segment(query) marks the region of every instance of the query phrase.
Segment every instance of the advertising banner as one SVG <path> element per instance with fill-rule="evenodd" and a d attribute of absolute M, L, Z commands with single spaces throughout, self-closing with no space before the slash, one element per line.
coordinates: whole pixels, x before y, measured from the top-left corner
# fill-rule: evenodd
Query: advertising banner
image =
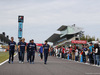
<path fill-rule="evenodd" d="M 19 22 L 18 31 L 18 38 L 20 38 L 21 40 L 22 36 L 23 26 L 23 23 L 21 22 Z"/>
<path fill-rule="evenodd" d="M 87 44 L 87 41 L 85 40 L 72 40 L 71 43 L 78 44 Z"/>
<path fill-rule="evenodd" d="M 18 16 L 18 22 L 22 22 L 23 24 L 24 20 L 24 16 Z"/>

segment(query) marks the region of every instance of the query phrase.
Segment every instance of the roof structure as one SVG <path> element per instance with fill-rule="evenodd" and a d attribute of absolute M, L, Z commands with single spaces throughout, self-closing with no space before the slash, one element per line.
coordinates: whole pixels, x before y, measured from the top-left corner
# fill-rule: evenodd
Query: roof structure
<path fill-rule="evenodd" d="M 60 36 L 61 34 L 54 33 L 54 34 L 46 40 L 49 42 L 54 42 L 60 39 Z"/>
<path fill-rule="evenodd" d="M 78 34 L 82 32 L 83 28 L 79 27 L 76 27 L 75 24 L 71 26 L 69 25 L 63 25 L 59 28 L 56 30 L 61 32 L 61 34 L 54 33 L 54 34 L 50 36 L 47 40 L 49 41 L 47 42 L 53 42 L 53 43 L 57 41 L 66 36 L 67 37 L 69 38 L 70 36 Z M 63 33 L 62 34 L 62 32 L 63 32 Z"/>

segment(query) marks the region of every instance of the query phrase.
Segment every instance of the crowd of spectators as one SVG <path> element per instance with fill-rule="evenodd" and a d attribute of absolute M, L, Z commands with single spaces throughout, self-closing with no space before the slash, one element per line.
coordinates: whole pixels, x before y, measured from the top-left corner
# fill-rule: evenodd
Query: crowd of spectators
<path fill-rule="evenodd" d="M 58 58 L 66 59 L 75 61 L 80 62 L 82 62 L 88 64 L 92 64 L 98 66 L 100 65 L 100 51 L 99 44 L 97 43 L 95 44 L 89 43 L 89 45 L 87 44 L 83 44 L 80 46 L 76 45 L 76 44 L 68 46 L 68 47 L 63 46 L 61 47 L 54 47 L 56 48 L 51 47 L 50 52 L 50 56 L 54 56 Z"/>

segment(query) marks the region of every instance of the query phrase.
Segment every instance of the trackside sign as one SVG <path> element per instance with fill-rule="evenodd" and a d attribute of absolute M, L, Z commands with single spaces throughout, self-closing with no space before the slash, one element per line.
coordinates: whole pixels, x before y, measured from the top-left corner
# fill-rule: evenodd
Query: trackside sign
<path fill-rule="evenodd" d="M 72 40 L 71 43 L 78 44 L 87 44 L 87 41 L 85 40 Z"/>

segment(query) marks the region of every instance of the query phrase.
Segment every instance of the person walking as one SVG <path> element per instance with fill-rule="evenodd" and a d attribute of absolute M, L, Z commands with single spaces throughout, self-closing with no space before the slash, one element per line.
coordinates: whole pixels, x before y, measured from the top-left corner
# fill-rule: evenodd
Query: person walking
<path fill-rule="evenodd" d="M 22 42 L 20 42 L 18 46 L 19 46 L 20 52 L 21 62 L 23 65 L 24 61 L 24 57 L 26 50 L 27 46 L 26 45 L 25 38 L 22 38 Z"/>
<path fill-rule="evenodd" d="M 48 55 L 50 47 L 48 43 L 47 44 L 47 40 L 46 40 L 44 45 L 43 46 L 44 58 L 44 64 L 48 63 L 47 62 Z"/>
<path fill-rule="evenodd" d="M 42 45 L 39 50 L 40 54 L 41 60 L 43 60 L 43 45 Z"/>
<path fill-rule="evenodd" d="M 30 64 L 32 64 L 30 63 L 34 64 L 35 55 L 35 51 L 37 51 L 37 47 L 36 44 L 35 44 L 33 39 L 32 38 L 31 43 L 28 44 L 29 52 L 29 54 Z"/>
<path fill-rule="evenodd" d="M 19 63 L 21 63 L 20 51 L 20 47 L 18 46 L 18 53 Z M 21 41 L 20 39 L 18 45 L 22 42 L 22 38 Z"/>
<path fill-rule="evenodd" d="M 11 58 L 12 58 L 12 63 L 13 65 L 14 54 L 16 47 L 16 42 L 14 41 L 14 37 L 11 37 L 11 40 L 8 45 L 9 55 L 9 59 L 8 63 L 10 63 L 11 62 Z"/>
<path fill-rule="evenodd" d="M 30 57 L 29 52 L 29 47 L 27 45 L 27 62 L 29 62 L 29 57 L 30 59 L 29 55 Z M 31 40 L 28 42 L 31 43 Z"/>

